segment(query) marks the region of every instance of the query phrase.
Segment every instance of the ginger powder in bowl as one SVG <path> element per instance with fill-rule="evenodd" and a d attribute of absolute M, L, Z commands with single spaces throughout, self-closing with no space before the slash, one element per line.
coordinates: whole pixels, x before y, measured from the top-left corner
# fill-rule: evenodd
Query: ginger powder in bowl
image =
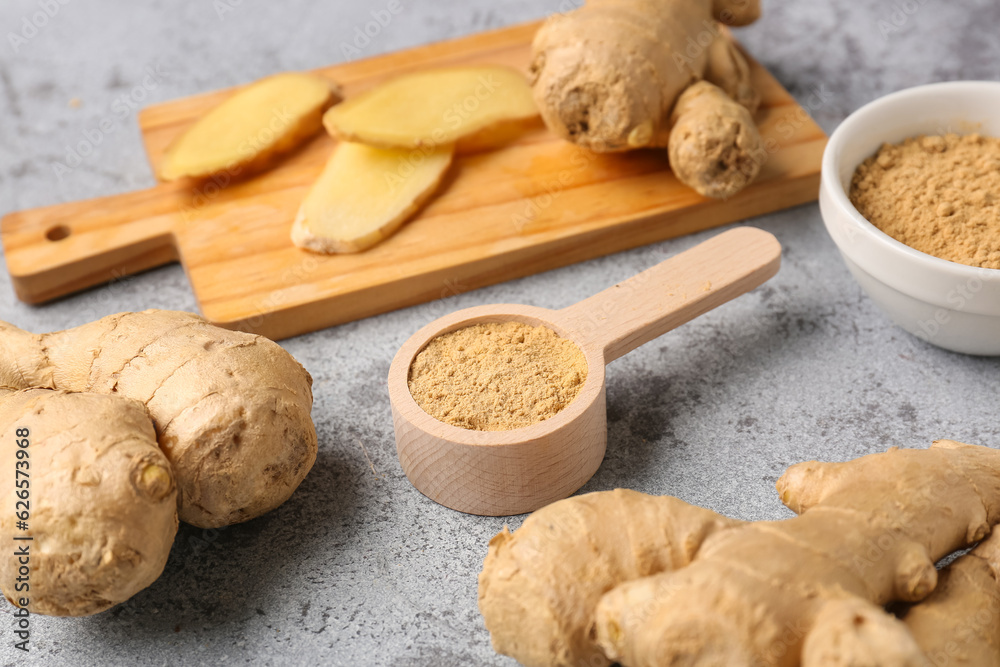
<path fill-rule="evenodd" d="M 965 136 L 947 134 L 943 136 L 925 135 L 909 138 L 898 144 L 884 144 L 877 153 L 860 164 L 852 178 L 849 196 L 857 211 L 885 234 L 917 250 L 939 258 L 975 267 L 1000 269 L 1000 139 L 971 134 Z"/>
<path fill-rule="evenodd" d="M 587 375 L 587 363 L 583 353 L 575 343 L 559 336 L 547 327 L 511 321 L 499 323 L 479 323 L 436 337 L 417 354 L 409 370 L 408 386 L 412 396 L 421 409 L 440 421 L 462 428 L 485 431 L 510 430 L 527 426 L 552 417 L 570 404 L 584 385 Z"/>

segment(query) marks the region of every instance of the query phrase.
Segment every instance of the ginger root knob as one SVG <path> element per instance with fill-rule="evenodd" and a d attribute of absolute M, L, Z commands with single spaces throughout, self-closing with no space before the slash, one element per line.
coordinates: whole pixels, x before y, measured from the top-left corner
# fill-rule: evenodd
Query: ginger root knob
<path fill-rule="evenodd" d="M 158 464 L 145 461 L 135 468 L 133 483 L 137 491 L 143 494 L 149 499 L 155 502 L 159 501 L 175 490 L 174 478 L 170 470 Z"/>

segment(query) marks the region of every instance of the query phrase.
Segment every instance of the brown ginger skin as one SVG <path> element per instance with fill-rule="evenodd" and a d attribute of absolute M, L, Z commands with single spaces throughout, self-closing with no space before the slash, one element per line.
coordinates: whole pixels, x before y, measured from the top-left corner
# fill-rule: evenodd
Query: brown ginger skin
<path fill-rule="evenodd" d="M 618 582 L 605 577 L 580 576 L 584 567 L 561 568 L 571 554 L 562 541 L 534 540 L 533 559 L 550 565 L 516 568 L 501 575 L 495 568 L 480 577 L 480 590 L 500 591 L 515 600 L 504 603 L 513 616 L 538 607 L 559 608 L 569 588 L 579 600 L 602 590 L 586 634 L 600 647 L 605 659 L 630 667 L 651 667 L 663 665 L 749 667 L 844 666 L 925 667 L 927 658 L 902 623 L 881 610 L 892 601 L 920 602 L 933 592 L 939 576 L 934 564 L 942 557 L 983 539 L 1000 520 L 1000 450 L 940 440 L 927 450 L 892 450 L 843 463 L 806 463 L 792 466 L 777 483 L 783 502 L 800 516 L 786 520 L 741 524 L 705 533 L 693 542 L 691 563 L 662 567 L 662 572 Z M 525 664 L 563 665 L 548 632 L 533 629 L 543 625 L 534 619 L 518 627 L 523 639 L 496 636 L 498 631 L 510 635 L 515 619 L 506 624 L 487 623 L 496 646 L 525 650 L 514 658 L 531 657 Z M 588 544 L 583 559 L 593 561 L 633 532 L 629 517 L 608 521 L 595 512 L 586 523 L 567 524 L 580 532 L 602 534 L 600 543 L 591 545 L 588 537 L 575 536 L 576 544 Z M 546 573 L 533 584 L 523 580 L 505 590 L 495 586 L 497 581 L 514 582 L 514 575 L 531 579 L 533 570 Z M 532 531 L 552 530 L 552 521 L 533 525 Z"/>
<path fill-rule="evenodd" d="M 801 664 L 806 666 L 853 667 L 931 667 L 917 642 L 904 624 L 881 607 L 859 598 L 846 598 L 825 603 L 815 620 L 814 627 L 823 630 L 810 633 L 803 646 Z"/>
<path fill-rule="evenodd" d="M 750 115 L 757 109 L 760 99 L 750 80 L 749 65 L 720 24 L 745 25 L 757 19 L 761 10 L 759 0 L 589 0 L 582 8 L 552 17 L 539 29 L 533 44 L 534 57 L 529 74 L 538 107 L 547 126 L 560 137 L 600 153 L 667 145 L 672 129 L 671 111 L 688 88 L 702 80 L 710 81 L 726 94 L 702 99 L 696 107 L 710 116 L 704 121 L 687 120 L 685 127 L 698 126 L 697 140 L 688 151 L 682 151 L 675 138 L 672 153 L 694 152 L 715 141 L 740 151 L 744 144 L 733 139 L 758 133 Z M 728 196 L 755 176 L 756 169 L 744 171 L 742 180 L 729 178 L 715 187 L 703 185 L 716 175 L 725 180 L 731 167 L 720 170 L 715 164 L 717 156 L 708 156 L 700 162 L 688 158 L 679 179 L 707 196 Z M 745 107 L 749 113 L 739 116 L 740 129 L 716 122 L 719 117 L 731 122 L 738 116 L 723 103 L 725 97 Z M 746 162 L 742 157 L 728 155 L 728 165 Z M 692 172 L 700 163 L 711 166 L 706 173 Z"/>
<path fill-rule="evenodd" d="M 950 667 L 979 667 L 1000 665 L 1000 531 L 996 531 L 969 553 L 959 558 L 941 571 L 936 589 L 928 598 L 906 610 L 903 621 L 933 666 L 946 665 Z"/>
<path fill-rule="evenodd" d="M 758 110 L 762 98 L 752 83 L 749 65 L 735 43 L 727 34 L 723 33 L 708 48 L 708 56 L 704 78 L 718 87 L 731 99 L 744 107 L 752 114 Z"/>
<path fill-rule="evenodd" d="M 533 513 L 513 535 L 506 528 L 492 539 L 479 581 L 479 606 L 497 652 L 512 656 L 528 667 L 601 667 L 611 664 L 589 635 L 593 611 L 602 593 L 623 582 L 686 566 L 693 560 L 702 541 L 711 533 L 739 524 L 735 521 L 668 496 L 658 497 L 620 489 L 612 491 L 587 494 L 559 501 Z"/>
<path fill-rule="evenodd" d="M 79 392 L 118 394 L 144 403 L 153 421 L 160 446 L 174 468 L 180 494 L 180 519 L 199 527 L 217 527 L 245 521 L 270 511 L 288 499 L 314 464 L 318 441 L 311 417 L 311 377 L 299 363 L 275 343 L 263 337 L 214 327 L 191 313 L 152 310 L 138 313 L 121 313 L 66 331 L 37 336 L 0 322 L 0 383 L 17 388 L 39 387 Z"/>
<path fill-rule="evenodd" d="M 777 483 L 784 503 L 801 515 L 784 521 L 754 523 L 709 537 L 691 567 L 623 585 L 604 597 L 596 612 L 598 640 L 609 656 L 633 667 L 674 663 L 683 654 L 691 665 L 724 664 L 712 659 L 719 649 L 713 638 L 726 637 L 731 649 L 745 664 L 787 666 L 801 665 L 854 665 L 851 657 L 861 652 L 848 642 L 839 654 L 826 650 L 829 636 L 894 642 L 891 647 L 873 647 L 869 654 L 893 654 L 895 665 L 921 665 L 924 657 L 914 643 L 904 647 L 894 640 L 899 634 L 852 634 L 858 615 L 833 612 L 846 601 L 881 606 L 892 601 L 920 601 L 933 590 L 937 580 L 936 560 L 983 538 L 1000 519 L 1000 451 L 948 441 L 939 441 L 929 450 L 892 450 L 843 463 L 806 463 L 792 466 Z M 655 610 L 639 617 L 626 603 L 640 586 L 657 586 L 669 593 L 657 597 Z"/>
<path fill-rule="evenodd" d="M 806 463 L 792 466 L 777 483 L 784 503 L 801 515 L 784 521 L 754 523 L 709 537 L 691 567 L 619 586 L 603 598 L 595 615 L 598 640 L 609 656 L 633 667 L 678 663 L 682 654 L 690 665 L 716 665 L 720 637 L 725 637 L 732 654 L 744 662 L 732 660 L 728 664 L 769 665 L 851 665 L 858 650 L 848 643 L 839 655 L 826 650 L 826 639 L 834 635 L 892 641 L 894 636 L 850 634 L 857 615 L 831 613 L 831 606 L 853 601 L 881 606 L 892 601 L 920 601 L 933 590 L 937 580 L 935 561 L 982 538 L 1000 518 L 1000 451 L 941 440 L 928 450 L 892 450 L 843 463 Z M 627 602 L 638 594 L 632 588 L 653 586 L 668 592 L 657 597 L 654 611 L 638 616 Z M 874 648 L 870 653 L 895 654 L 896 665 L 919 665 L 924 657 L 914 643 L 908 647 L 895 644 L 889 649 Z M 818 641 L 823 651 L 810 646 Z"/>
<path fill-rule="evenodd" d="M 123 601 L 150 585 L 162 572 L 177 530 L 177 491 L 170 465 L 157 445 L 151 421 L 141 403 L 118 396 L 68 393 L 44 389 L 12 390 L 0 388 L 0 457 L 5 463 L 0 469 L 5 511 L 0 514 L 0 537 L 10 550 L 0 561 L 0 588 L 15 607 L 25 600 L 31 613 L 61 616 L 81 616 L 97 613 Z M 15 511 L 16 494 L 27 479 L 28 531 L 18 529 Z M 12 554 L 23 545 L 28 547 L 29 590 L 17 590 L 20 564 Z M 28 448 L 17 447 L 18 429 L 28 429 Z M 23 475 L 16 476 L 15 463 L 24 461 Z M 14 538 L 32 536 L 31 542 Z M 20 459 L 17 451 L 27 451 Z"/>
<path fill-rule="evenodd" d="M 688 88 L 680 97 L 671 116 L 672 126 L 668 146 L 671 167 L 678 179 L 704 196 L 723 199 L 738 193 L 757 176 L 766 156 L 763 141 L 749 111 L 743 106 L 734 101 L 715 85 L 702 81 Z"/>

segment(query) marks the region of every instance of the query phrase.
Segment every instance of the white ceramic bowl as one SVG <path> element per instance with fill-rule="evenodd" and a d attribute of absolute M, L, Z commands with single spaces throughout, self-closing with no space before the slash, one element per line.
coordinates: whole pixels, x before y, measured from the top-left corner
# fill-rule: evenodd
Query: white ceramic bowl
<path fill-rule="evenodd" d="M 1000 355 L 1000 270 L 973 267 L 937 258 L 909 247 L 884 234 L 860 215 L 847 196 L 856 166 L 875 153 L 882 143 L 896 143 L 914 135 L 975 132 L 1000 138 L 1000 82 L 963 81 L 924 85 L 891 94 L 869 103 L 852 114 L 834 131 L 824 152 L 819 203 L 822 217 L 848 268 L 869 296 L 903 329 L 941 348 L 974 355 Z"/>

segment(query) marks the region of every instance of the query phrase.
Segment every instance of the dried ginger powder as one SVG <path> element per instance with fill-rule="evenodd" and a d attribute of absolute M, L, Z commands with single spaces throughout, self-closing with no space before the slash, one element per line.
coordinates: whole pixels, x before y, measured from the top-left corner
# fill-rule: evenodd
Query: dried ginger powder
<path fill-rule="evenodd" d="M 852 179 L 850 199 L 861 214 L 884 233 L 917 250 L 937 257 L 971 266 L 1000 269 L 1000 139 L 984 137 L 976 134 L 964 136 L 948 134 L 943 136 L 919 136 L 894 145 L 886 144 L 858 167 Z"/>
<path fill-rule="evenodd" d="M 412 396 L 423 410 L 440 421 L 467 429 L 488 431 L 507 430 L 528 426 L 553 416 L 572 402 L 584 384 L 587 374 L 586 359 L 577 345 L 543 326 L 534 327 L 520 322 L 476 324 L 435 338 L 416 356 L 409 371 L 408 385 Z"/>

